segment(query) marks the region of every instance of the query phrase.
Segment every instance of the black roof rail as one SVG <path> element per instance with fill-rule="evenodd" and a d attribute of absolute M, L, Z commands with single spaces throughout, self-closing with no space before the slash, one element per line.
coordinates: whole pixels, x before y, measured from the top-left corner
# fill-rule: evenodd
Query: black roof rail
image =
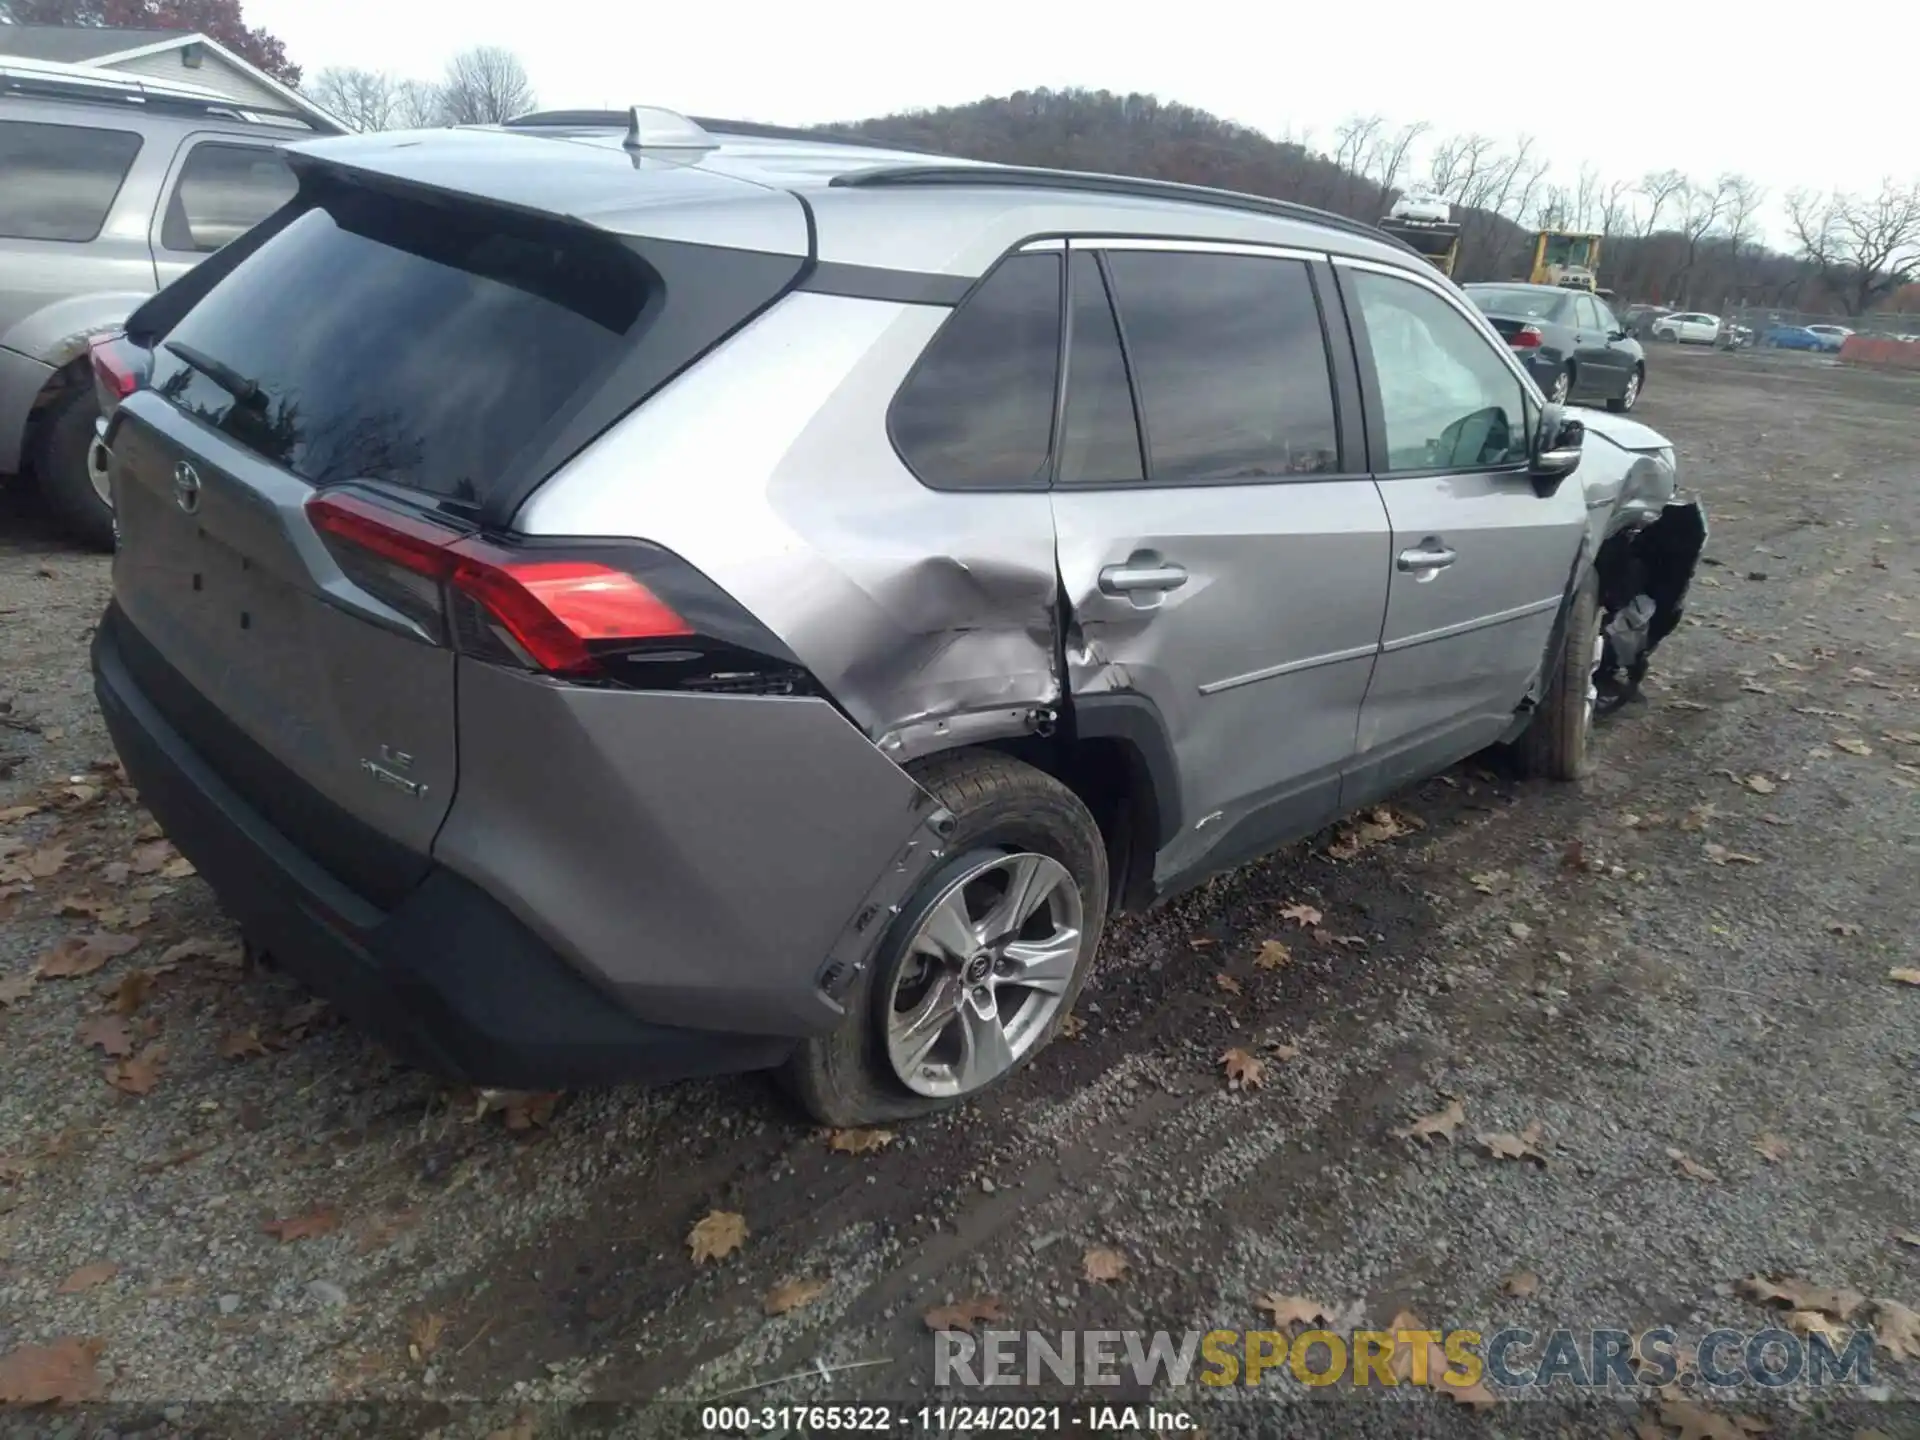
<path fill-rule="evenodd" d="M 501 123 L 507 128 L 565 127 L 577 128 L 612 128 L 625 130 L 630 120 L 630 111 L 602 110 L 551 110 L 531 112 L 508 119 Z"/>
<path fill-rule="evenodd" d="M 1417 254 L 1411 246 L 1371 224 L 1295 202 L 1215 188 L 1168 181 L 1065 170 L 981 164 L 975 165 L 885 166 L 838 175 L 830 183 L 833 187 L 870 188 L 905 186 L 1007 186 L 1065 190 L 1233 209 L 1324 226 L 1371 239 Z"/>
<path fill-rule="evenodd" d="M 201 97 L 93 83 L 6 70 L 4 56 L 0 56 L 0 92 L 35 98 L 83 100 L 98 104 L 122 104 L 150 113 L 189 116 L 218 116 L 242 122 L 262 119 L 290 122 L 284 128 L 298 126 L 317 135 L 339 133 L 314 118 L 294 111 L 256 105 L 223 97 Z"/>

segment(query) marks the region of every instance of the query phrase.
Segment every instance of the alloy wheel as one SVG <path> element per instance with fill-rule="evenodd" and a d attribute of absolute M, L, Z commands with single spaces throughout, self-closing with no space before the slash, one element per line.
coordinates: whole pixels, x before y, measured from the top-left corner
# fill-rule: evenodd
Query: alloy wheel
<path fill-rule="evenodd" d="M 1641 377 L 1639 371 L 1635 371 L 1630 374 L 1626 389 L 1623 396 L 1623 408 L 1630 411 L 1637 402 L 1641 384 Z"/>
<path fill-rule="evenodd" d="M 1562 369 L 1556 377 L 1552 391 L 1549 398 L 1553 404 L 1564 404 L 1570 393 L 1570 377 L 1568 372 Z"/>
<path fill-rule="evenodd" d="M 884 1012 L 888 1058 L 898 1079 L 916 1094 L 947 1098 L 972 1094 L 1012 1068 L 1037 1045 L 1060 1010 L 1077 972 L 1084 940 L 1082 902 L 1077 885 L 1065 867 L 1047 856 L 1025 852 L 985 858 L 947 885 L 913 933 L 887 994 Z"/>

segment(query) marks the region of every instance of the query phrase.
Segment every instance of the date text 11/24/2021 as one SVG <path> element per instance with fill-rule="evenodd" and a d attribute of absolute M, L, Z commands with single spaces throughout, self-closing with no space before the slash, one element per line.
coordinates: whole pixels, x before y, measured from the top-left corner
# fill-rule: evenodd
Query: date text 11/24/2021
<path fill-rule="evenodd" d="M 864 1404 L 856 1405 L 704 1406 L 699 1415 L 703 1433 L 742 1437 L 760 1434 L 818 1434 L 826 1432 L 877 1432 L 945 1434 L 958 1431 L 1024 1434 L 1059 1432 L 1167 1434 L 1195 1429 L 1195 1422 L 1187 1412 L 1146 1405 L 958 1405 L 908 1406 Z"/>

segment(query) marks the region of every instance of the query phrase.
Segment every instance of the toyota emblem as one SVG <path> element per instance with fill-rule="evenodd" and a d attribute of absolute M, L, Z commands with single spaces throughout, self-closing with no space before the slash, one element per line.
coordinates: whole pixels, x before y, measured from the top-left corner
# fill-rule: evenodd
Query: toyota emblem
<path fill-rule="evenodd" d="M 201 501 L 202 483 L 200 477 L 191 465 L 183 461 L 176 465 L 173 474 L 175 499 L 180 509 L 189 515 L 197 513 Z"/>

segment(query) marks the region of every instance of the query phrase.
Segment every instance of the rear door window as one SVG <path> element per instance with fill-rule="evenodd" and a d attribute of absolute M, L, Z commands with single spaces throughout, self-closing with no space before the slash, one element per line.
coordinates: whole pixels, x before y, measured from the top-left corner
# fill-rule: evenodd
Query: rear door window
<path fill-rule="evenodd" d="M 176 180 L 163 214 L 161 244 L 170 251 L 210 253 L 240 235 L 294 197 L 297 185 L 284 157 L 276 148 L 209 142 L 192 147 Z"/>
<path fill-rule="evenodd" d="M 98 236 L 143 141 L 138 134 L 119 130 L 32 122 L 0 121 L 0 237 L 85 243 Z"/>
<path fill-rule="evenodd" d="M 430 205 L 349 187 L 336 187 L 245 259 L 201 300 L 164 339 L 156 355 L 153 385 L 163 396 L 318 487 L 357 478 L 384 481 L 468 506 L 481 504 L 518 455 L 543 434 L 577 394 L 621 357 L 653 283 L 652 271 L 613 237 L 449 205 Z"/>
<path fill-rule="evenodd" d="M 1051 450 L 1061 332 L 1061 256 L 1053 252 L 1017 254 L 1003 261 L 959 306 L 933 338 L 891 404 L 889 430 L 902 460 L 924 484 L 936 489 L 1025 489 L 1046 487 Z"/>
<path fill-rule="evenodd" d="M 1338 443 L 1330 362 L 1308 267 L 1302 261 L 1248 255 L 1176 251 L 1114 250 L 1106 257 L 1121 329 L 1141 406 L 1150 481 L 1155 484 L 1207 484 L 1335 472 L 1338 468 Z"/>

